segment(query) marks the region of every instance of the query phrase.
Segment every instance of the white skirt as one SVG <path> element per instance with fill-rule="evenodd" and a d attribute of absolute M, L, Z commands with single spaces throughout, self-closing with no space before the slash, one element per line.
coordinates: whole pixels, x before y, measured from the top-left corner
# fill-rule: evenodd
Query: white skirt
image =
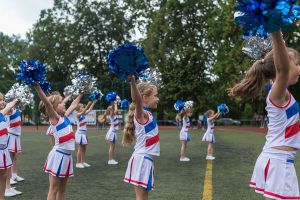
<path fill-rule="evenodd" d="M 249 186 L 254 188 L 256 193 L 262 194 L 265 197 L 273 199 L 300 199 L 298 182 L 296 173 L 294 165 L 294 161 L 295 153 L 292 152 L 282 151 L 274 149 L 267 151 L 263 151 L 257 159 Z"/>
<path fill-rule="evenodd" d="M 133 154 L 128 163 L 127 169 L 125 175 L 124 181 L 128 183 L 130 183 L 136 186 L 140 186 L 147 190 L 153 190 L 154 186 L 154 166 L 152 158 L 150 156 L 139 154 Z"/>
<path fill-rule="evenodd" d="M 12 167 L 12 162 L 9 151 L 8 151 L 7 147 L 3 148 L 0 148 L 0 169 L 7 169 Z"/>
<path fill-rule="evenodd" d="M 215 143 L 215 137 L 213 132 L 207 131 L 206 131 L 202 139 L 202 141 L 208 142 L 211 143 Z"/>
<path fill-rule="evenodd" d="M 83 145 L 87 145 L 88 143 L 88 141 L 87 136 L 85 131 L 85 133 L 83 132 L 79 132 L 77 131 L 75 135 L 75 140 L 76 144 Z"/>
<path fill-rule="evenodd" d="M 111 127 L 110 128 L 107 133 L 105 138 L 107 141 L 116 142 L 117 138 L 117 133 L 116 135 L 117 131 L 117 130 Z"/>
<path fill-rule="evenodd" d="M 179 135 L 179 140 L 184 141 L 191 141 L 191 137 L 189 133 L 185 131 L 181 131 Z"/>
<path fill-rule="evenodd" d="M 54 176 L 61 178 L 70 177 L 74 175 L 73 172 L 73 163 L 72 154 L 66 151 L 57 149 L 52 149 L 48 155 L 47 161 L 46 162 L 44 166 L 44 170 L 46 173 L 50 173 L 53 177 Z"/>
<path fill-rule="evenodd" d="M 15 152 L 17 153 L 22 152 L 20 137 L 21 136 L 18 136 L 14 134 L 9 133 L 8 136 L 8 150 L 11 152 Z"/>

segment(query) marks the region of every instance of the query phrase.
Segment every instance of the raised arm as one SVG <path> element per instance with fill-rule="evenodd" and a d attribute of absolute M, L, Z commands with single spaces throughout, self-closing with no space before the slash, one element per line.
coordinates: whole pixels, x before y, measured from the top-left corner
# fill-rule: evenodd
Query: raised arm
<path fill-rule="evenodd" d="M 95 99 L 90 105 L 88 109 L 86 110 L 85 114 L 89 113 L 93 108 L 96 102 L 97 102 Z"/>
<path fill-rule="evenodd" d="M 6 104 L 5 108 L 0 111 L 3 115 L 7 115 L 16 104 L 18 101 L 19 100 L 15 99 L 14 100 Z"/>
<path fill-rule="evenodd" d="M 87 111 L 92 103 L 90 100 L 88 103 L 84 108 L 82 112 L 78 113 L 77 112 L 77 117 L 78 119 L 81 115 L 85 115 L 87 112 Z"/>
<path fill-rule="evenodd" d="M 55 124 L 57 123 L 59 119 L 59 115 L 58 114 L 54 109 L 52 105 L 49 101 L 47 97 L 43 91 L 38 83 L 37 82 L 34 86 L 34 87 L 36 90 L 38 95 L 43 103 L 44 103 L 48 117 L 49 117 L 49 122 L 50 120 L 51 124 Z"/>
<path fill-rule="evenodd" d="M 142 97 L 138 89 L 136 84 L 134 75 L 131 75 L 127 78 L 129 78 L 131 87 L 131 97 L 133 101 L 135 104 L 135 116 L 138 121 L 142 123 L 145 123 L 147 119 L 146 116 L 146 114 L 143 109 L 142 101 Z"/>
<path fill-rule="evenodd" d="M 71 98 L 71 95 L 68 95 L 64 97 L 63 102 L 64 103 L 66 104 Z"/>
<path fill-rule="evenodd" d="M 212 117 L 209 118 L 210 121 L 215 119 L 219 117 L 221 113 L 219 112 L 215 113 Z"/>
<path fill-rule="evenodd" d="M 65 115 L 67 117 L 75 110 L 80 102 L 81 98 L 82 98 L 83 94 L 80 94 L 76 97 L 75 101 L 74 99 L 73 101 L 68 109 L 66 110 Z"/>
<path fill-rule="evenodd" d="M 278 32 L 272 33 L 272 37 L 274 56 L 274 62 L 276 70 L 276 78 L 272 86 L 272 89 L 270 95 L 271 100 L 276 104 L 280 106 L 285 105 L 286 103 L 287 88 L 288 84 L 290 67 L 290 61 L 287 49 L 284 42 L 281 31 L 276 31 Z"/>

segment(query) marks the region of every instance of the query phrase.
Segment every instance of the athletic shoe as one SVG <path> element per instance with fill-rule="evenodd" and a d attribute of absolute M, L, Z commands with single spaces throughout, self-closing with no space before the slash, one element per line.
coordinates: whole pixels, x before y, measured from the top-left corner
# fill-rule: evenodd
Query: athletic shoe
<path fill-rule="evenodd" d="M 108 164 L 110 165 L 114 165 L 118 164 L 118 162 L 114 160 L 108 160 Z"/>
<path fill-rule="evenodd" d="M 10 185 L 18 184 L 17 183 L 17 181 L 14 181 L 11 177 L 10 180 Z"/>
<path fill-rule="evenodd" d="M 9 189 L 17 195 L 23 194 L 22 193 L 22 192 L 15 189 L 15 187 L 13 187 Z"/>
<path fill-rule="evenodd" d="M 84 167 L 89 167 L 92 166 L 87 163 L 82 163 Z"/>
<path fill-rule="evenodd" d="M 12 179 L 15 181 L 20 182 L 26 180 L 24 178 L 17 175 L 13 176 L 12 175 Z"/>
<path fill-rule="evenodd" d="M 180 161 L 183 162 L 189 162 L 190 160 L 190 158 L 186 157 L 182 158 L 180 158 Z"/>
<path fill-rule="evenodd" d="M 206 157 L 207 160 L 214 160 L 215 158 L 215 157 L 208 155 Z"/>
<path fill-rule="evenodd" d="M 76 168 L 84 168 L 85 166 L 81 163 L 76 163 Z"/>
<path fill-rule="evenodd" d="M 11 190 L 13 188 L 8 188 L 10 189 L 5 189 L 5 193 L 4 196 L 7 197 L 12 197 L 18 195 Z"/>

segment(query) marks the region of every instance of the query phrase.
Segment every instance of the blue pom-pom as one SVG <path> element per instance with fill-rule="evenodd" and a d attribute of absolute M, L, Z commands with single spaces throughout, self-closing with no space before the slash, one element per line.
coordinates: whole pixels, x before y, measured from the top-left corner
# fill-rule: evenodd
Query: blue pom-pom
<path fill-rule="evenodd" d="M 123 80 L 128 80 L 127 76 L 130 75 L 134 75 L 141 76 L 144 70 L 148 69 L 149 62 L 146 56 L 145 56 L 143 48 L 137 46 L 133 44 L 125 44 L 120 46 L 116 49 L 110 52 L 107 58 L 107 59 L 109 66 L 109 71 L 116 74 Z"/>
<path fill-rule="evenodd" d="M 27 61 L 23 60 L 25 61 L 21 61 L 19 66 L 20 72 L 16 75 L 16 79 L 19 80 L 21 80 L 24 84 L 29 85 L 33 85 L 36 83 L 42 83 L 45 81 L 46 73 L 46 68 L 45 70 L 46 65 L 37 60 L 33 60 Z"/>
<path fill-rule="evenodd" d="M 184 109 L 185 103 L 181 100 L 177 100 L 174 105 L 174 108 L 176 112 L 180 112 Z"/>
<path fill-rule="evenodd" d="M 109 92 L 105 97 L 105 100 L 110 103 L 111 102 L 112 102 L 116 101 L 117 97 L 117 94 L 116 93 L 112 91 L 113 92 Z"/>
<path fill-rule="evenodd" d="M 103 95 L 101 91 L 97 89 L 98 90 L 96 90 L 92 93 L 89 95 L 89 100 L 91 101 L 100 100 L 101 99 Z"/>
<path fill-rule="evenodd" d="M 217 108 L 218 111 L 223 114 L 227 114 L 229 111 L 229 109 L 227 105 L 225 104 L 220 104 Z"/>
<path fill-rule="evenodd" d="M 40 83 L 40 86 L 45 94 L 52 92 L 51 91 L 51 86 L 49 82 L 47 81 L 42 81 L 44 82 Z"/>
<path fill-rule="evenodd" d="M 127 109 L 128 108 L 130 103 L 127 99 L 123 99 L 121 102 L 121 108 L 123 109 Z"/>
<path fill-rule="evenodd" d="M 250 35 L 254 36 L 258 34 L 262 37 L 267 37 L 267 34 L 275 32 L 281 29 L 288 29 L 291 24 L 296 20 L 294 19 L 300 18 L 300 6 L 296 5 L 297 1 L 295 0 L 238 0 L 235 10 L 235 20 L 237 24 L 243 26 L 244 38 Z"/>

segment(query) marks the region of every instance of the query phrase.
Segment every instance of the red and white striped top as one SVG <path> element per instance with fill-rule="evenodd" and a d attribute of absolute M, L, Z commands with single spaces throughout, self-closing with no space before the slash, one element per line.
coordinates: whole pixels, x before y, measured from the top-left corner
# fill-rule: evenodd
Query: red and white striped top
<path fill-rule="evenodd" d="M 1 146 L 5 146 L 7 145 L 8 135 L 8 124 L 7 124 L 5 116 L 1 113 L 0 114 L 0 144 Z"/>
<path fill-rule="evenodd" d="M 269 96 L 271 92 L 270 92 L 266 100 L 267 104 L 265 108 L 268 114 L 269 123 L 268 124 L 268 131 L 266 137 L 266 141 L 264 149 L 266 149 L 277 146 L 286 146 L 295 148 L 300 149 L 300 142 L 299 113 L 300 109 L 298 103 L 294 98 L 289 92 L 289 99 L 288 103 L 284 106 L 278 106 L 273 103 Z"/>
<path fill-rule="evenodd" d="M 112 119 L 109 115 L 110 123 L 110 129 L 117 131 L 119 128 L 119 123 L 118 116 L 116 113 Z"/>
<path fill-rule="evenodd" d="M 79 119 L 77 119 L 77 131 L 87 131 L 87 121 L 85 115 L 81 115 Z"/>
<path fill-rule="evenodd" d="M 19 135 L 20 137 L 21 133 L 21 114 L 19 110 L 17 109 L 13 109 L 11 114 L 9 115 L 7 115 L 7 122 L 9 126 L 8 128 L 8 132 L 13 134 L 15 135 Z"/>
<path fill-rule="evenodd" d="M 56 125 L 52 125 L 53 135 L 55 139 L 55 143 L 54 148 L 58 149 L 71 151 L 75 150 L 75 136 L 73 132 L 72 126 L 68 118 L 66 117 L 60 117 L 58 122 Z"/>
<path fill-rule="evenodd" d="M 214 131 L 215 127 L 214 120 L 212 120 L 208 118 L 207 119 L 207 131 L 211 132 L 212 134 Z"/>
<path fill-rule="evenodd" d="M 159 134 L 157 122 L 156 120 L 151 113 L 151 112 L 146 111 L 148 115 L 148 120 L 145 124 L 141 124 L 134 118 L 135 131 L 136 143 L 134 149 L 135 149 L 134 154 L 145 154 L 155 156 L 160 156 L 160 149 Z"/>
<path fill-rule="evenodd" d="M 182 132 L 188 132 L 188 131 L 190 127 L 190 122 L 189 117 L 185 116 L 184 118 L 183 116 L 183 125 L 181 131 Z"/>

